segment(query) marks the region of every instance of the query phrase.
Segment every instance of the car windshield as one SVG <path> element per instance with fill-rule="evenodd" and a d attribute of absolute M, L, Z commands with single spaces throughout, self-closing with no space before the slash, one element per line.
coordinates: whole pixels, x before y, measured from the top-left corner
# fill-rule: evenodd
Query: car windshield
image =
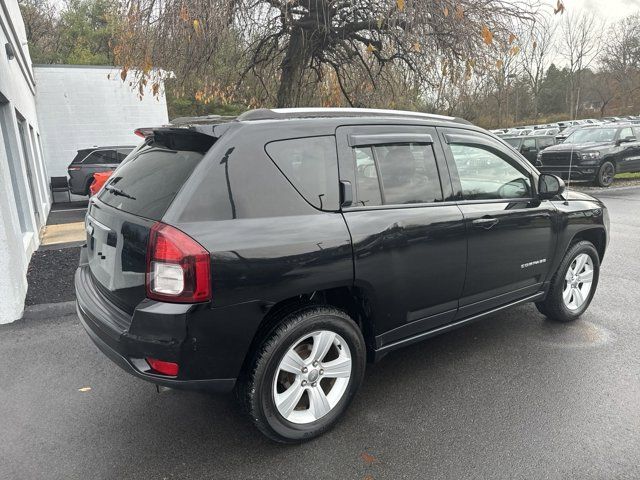
<path fill-rule="evenodd" d="M 565 143 L 575 143 L 606 142 L 613 142 L 617 130 L 614 128 L 596 128 L 594 129 L 581 129 L 574 132 L 566 139 Z"/>

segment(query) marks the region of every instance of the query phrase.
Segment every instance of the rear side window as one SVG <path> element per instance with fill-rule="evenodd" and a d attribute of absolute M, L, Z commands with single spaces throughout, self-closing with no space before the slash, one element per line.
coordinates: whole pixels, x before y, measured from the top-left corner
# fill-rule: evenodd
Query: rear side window
<path fill-rule="evenodd" d="M 430 144 L 402 144 L 378 145 L 374 147 L 354 148 L 353 152 L 355 157 L 357 184 L 357 196 L 358 204 L 363 206 L 386 205 L 402 205 L 424 203 L 442 202 L 443 196 L 433 149 Z"/>
<path fill-rule="evenodd" d="M 113 164 L 118 163 L 115 150 L 96 150 L 81 163 L 86 164 Z"/>
<path fill-rule="evenodd" d="M 333 136 L 316 137 L 292 139 L 271 142 L 266 145 L 265 149 L 268 155 L 292 185 L 305 199 L 309 203 L 320 210 L 338 210 L 339 204 L 337 155 L 336 151 L 335 140 Z"/>
<path fill-rule="evenodd" d="M 154 220 L 160 220 L 182 186 L 202 159 L 206 150 L 202 151 L 178 150 L 169 148 L 161 143 L 151 140 L 134 153 L 125 163 L 121 165 L 107 183 L 99 195 L 99 200 L 114 207 L 130 213 Z M 215 141 L 211 137 L 211 144 Z"/>
<path fill-rule="evenodd" d="M 76 155 L 72 161 L 72 163 L 79 163 L 87 157 L 92 151 L 91 149 L 86 149 L 82 150 L 78 150 L 77 154 Z"/>
<path fill-rule="evenodd" d="M 503 140 L 513 147 L 517 149 L 519 147 L 521 140 L 517 138 L 508 138 Z"/>

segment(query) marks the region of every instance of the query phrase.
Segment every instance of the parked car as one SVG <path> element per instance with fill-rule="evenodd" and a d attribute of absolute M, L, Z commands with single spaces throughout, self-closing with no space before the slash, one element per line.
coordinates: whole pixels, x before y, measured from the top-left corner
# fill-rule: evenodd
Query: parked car
<path fill-rule="evenodd" d="M 538 153 L 548 147 L 556 144 L 554 137 L 546 135 L 536 135 L 538 136 L 529 135 L 522 137 L 521 136 L 515 137 L 504 137 L 503 140 L 513 147 L 517 151 L 523 155 L 531 164 L 535 164 Z"/>
<path fill-rule="evenodd" d="M 79 150 L 68 168 L 70 190 L 73 194 L 80 195 L 90 195 L 90 186 L 93 181 L 93 173 L 111 170 L 116 168 L 121 162 L 135 147 L 131 146 L 110 146 L 108 147 L 96 147 Z"/>
<path fill-rule="evenodd" d="M 609 187 L 612 183 L 617 172 L 640 172 L 640 126 L 609 124 L 605 126 L 581 129 L 574 132 L 561 144 L 546 149 L 538 154 L 536 164 L 540 171 L 557 175 L 565 179 L 569 178 L 577 180 L 588 180 L 601 187 Z"/>
<path fill-rule="evenodd" d="M 588 128 L 592 128 L 596 126 L 585 124 L 583 125 L 574 125 L 567 128 L 559 132 L 555 137 L 556 143 L 561 143 L 565 141 L 568 136 L 581 129 Z"/>
<path fill-rule="evenodd" d="M 108 178 L 113 174 L 113 170 L 108 170 L 108 171 L 93 173 L 93 181 L 90 186 L 90 196 L 95 195 L 102 187 L 106 182 Z"/>
<path fill-rule="evenodd" d="M 560 133 L 560 129 L 554 127 L 552 128 L 545 128 L 533 131 L 533 132 L 528 135 L 534 136 L 543 135 L 555 136 Z"/>
<path fill-rule="evenodd" d="M 167 387 L 224 391 L 235 389 L 252 421 L 270 438 L 282 442 L 298 442 L 318 436 L 332 426 L 349 405 L 363 379 L 366 361 L 376 361 L 396 349 L 465 325 L 513 305 L 532 301 L 547 318 L 565 323 L 576 319 L 587 309 L 597 287 L 600 264 L 608 242 L 608 213 L 601 201 L 582 193 L 564 191 L 562 179 L 539 172 L 497 137 L 461 119 L 408 112 L 348 109 L 265 109 L 246 112 L 233 121 L 185 128 L 157 128 L 89 203 L 86 221 L 87 239 L 75 277 L 78 316 L 91 339 L 116 364 L 137 377 Z"/>

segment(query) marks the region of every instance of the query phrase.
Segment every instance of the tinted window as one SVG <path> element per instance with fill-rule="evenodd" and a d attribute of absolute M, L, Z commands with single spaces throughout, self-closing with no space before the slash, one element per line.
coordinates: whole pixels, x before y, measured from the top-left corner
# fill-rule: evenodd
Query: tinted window
<path fill-rule="evenodd" d="M 100 193 L 98 199 L 116 208 L 157 221 L 162 217 L 177 193 L 203 157 L 202 152 L 169 149 L 160 143 L 151 142 L 143 147 L 114 173 Z"/>
<path fill-rule="evenodd" d="M 113 164 L 118 163 L 116 153 L 114 150 L 96 150 L 81 163 L 86 164 Z"/>
<path fill-rule="evenodd" d="M 539 150 L 541 150 L 553 145 L 554 145 L 555 141 L 551 138 L 539 138 L 538 141 L 538 146 Z"/>
<path fill-rule="evenodd" d="M 442 200 L 442 192 L 433 150 L 431 145 L 417 144 L 375 146 L 375 155 L 378 166 L 383 192 L 383 203 L 388 204 L 397 204 L 430 203 Z"/>
<path fill-rule="evenodd" d="M 522 147 L 522 151 L 529 150 L 529 151 L 537 149 L 536 148 L 536 143 L 535 139 L 531 138 L 532 139 L 525 139 L 523 142 Z"/>
<path fill-rule="evenodd" d="M 459 144 L 451 144 L 450 148 L 457 168 L 462 188 L 462 192 L 464 200 L 528 198 L 531 194 L 531 186 L 529 178 L 504 158 L 484 147 Z"/>
<path fill-rule="evenodd" d="M 72 163 L 79 163 L 84 159 L 91 153 L 92 149 L 85 149 L 81 150 L 78 150 L 77 154 L 76 155 L 72 161 Z"/>
<path fill-rule="evenodd" d="M 333 136 L 292 139 L 271 142 L 264 147 L 269 156 L 297 191 L 312 205 L 319 209 L 326 210 L 335 210 L 339 209 L 338 178 L 338 173 L 335 140 Z"/>
<path fill-rule="evenodd" d="M 517 149 L 519 147 L 521 140 L 522 139 L 514 138 L 506 138 L 505 141 L 513 147 Z"/>
<path fill-rule="evenodd" d="M 354 148 L 353 150 L 356 167 L 357 189 L 357 195 L 358 205 L 367 206 L 381 205 L 382 201 L 377 171 L 372 150 L 369 146 L 362 148 Z"/>
<path fill-rule="evenodd" d="M 116 163 L 120 163 L 131 153 L 133 149 L 120 149 L 116 151 Z"/>

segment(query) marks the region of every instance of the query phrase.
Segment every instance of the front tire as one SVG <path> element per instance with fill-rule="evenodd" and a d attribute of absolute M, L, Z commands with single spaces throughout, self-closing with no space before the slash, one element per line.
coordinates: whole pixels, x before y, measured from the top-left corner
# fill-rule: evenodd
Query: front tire
<path fill-rule="evenodd" d="M 600 166 L 596 174 L 596 177 L 594 181 L 594 185 L 601 187 L 610 187 L 613 183 L 616 172 L 616 169 L 614 163 L 610 161 L 604 161 Z"/>
<path fill-rule="evenodd" d="M 317 437 L 332 427 L 348 406 L 360 385 L 364 375 L 366 359 L 365 343 L 361 331 L 353 320 L 342 311 L 326 306 L 311 306 L 286 315 L 268 336 L 255 354 L 245 377 L 240 380 L 238 392 L 253 422 L 268 438 L 283 443 L 297 443 Z"/>
<path fill-rule="evenodd" d="M 535 304 L 539 311 L 551 320 L 561 322 L 571 322 L 580 317 L 589 306 L 597 287 L 600 267 L 599 256 L 593 244 L 587 241 L 579 241 L 570 247 L 552 280 L 549 291 L 545 300 Z"/>

